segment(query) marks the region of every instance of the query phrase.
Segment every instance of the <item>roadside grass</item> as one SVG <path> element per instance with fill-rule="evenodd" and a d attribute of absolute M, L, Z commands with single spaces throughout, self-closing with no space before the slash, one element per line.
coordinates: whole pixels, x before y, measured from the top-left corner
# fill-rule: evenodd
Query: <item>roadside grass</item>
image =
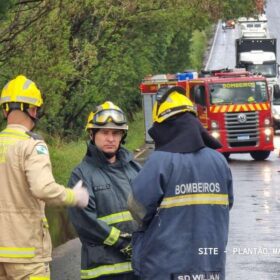
<path fill-rule="evenodd" d="M 142 110 L 141 110 L 134 115 L 134 120 L 130 122 L 129 121 L 129 126 L 128 135 L 125 142 L 126 142 L 124 146 L 129 150 L 132 152 L 136 149 L 140 147 L 144 144 L 144 130 L 145 132 L 144 123 L 144 115 Z"/>
<path fill-rule="evenodd" d="M 202 69 L 203 63 L 203 55 L 205 52 L 207 45 L 207 41 L 208 39 L 205 31 L 201 31 L 195 30 L 192 35 L 190 51 L 190 57 L 191 65 L 193 69 Z"/>

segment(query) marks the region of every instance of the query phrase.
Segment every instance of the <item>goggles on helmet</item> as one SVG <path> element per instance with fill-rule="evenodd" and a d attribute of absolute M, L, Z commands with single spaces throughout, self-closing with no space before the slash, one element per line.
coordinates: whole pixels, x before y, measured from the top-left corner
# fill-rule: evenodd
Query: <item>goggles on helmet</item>
<path fill-rule="evenodd" d="M 113 109 L 108 109 L 97 112 L 92 119 L 92 123 L 97 125 L 101 125 L 101 126 L 111 122 L 115 123 L 117 125 L 123 125 L 127 123 L 127 121 L 125 115 L 121 111 Z"/>

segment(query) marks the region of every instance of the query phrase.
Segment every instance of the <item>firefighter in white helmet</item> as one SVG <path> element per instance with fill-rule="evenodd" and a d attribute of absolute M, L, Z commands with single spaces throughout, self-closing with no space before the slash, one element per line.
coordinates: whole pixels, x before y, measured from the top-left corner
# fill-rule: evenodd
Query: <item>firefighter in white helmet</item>
<path fill-rule="evenodd" d="M 126 118 L 122 110 L 118 106 L 108 101 L 97 107 L 97 109 L 89 114 L 86 130 L 89 132 L 90 140 L 86 154 L 82 161 L 73 171 L 69 183 L 70 186 L 74 184 L 79 180 L 83 180 L 90 192 L 89 206 L 82 210 L 76 209 L 69 209 L 70 218 L 77 232 L 82 243 L 81 260 L 81 279 L 90 279 L 99 280 L 103 279 L 114 280 L 133 280 L 138 279 L 132 271 L 131 262 L 131 249 L 130 242 L 132 233 L 136 228 L 136 224 L 127 208 L 127 201 L 128 195 L 131 191 L 131 182 L 136 176 L 140 169 L 139 164 L 133 160 L 133 156 L 121 145 L 126 137 L 128 126 Z"/>
<path fill-rule="evenodd" d="M 45 203 L 84 207 L 88 205 L 88 193 L 80 181 L 72 190 L 56 183 L 52 173 L 48 149 L 46 144 L 39 135 L 31 132 L 35 125 L 39 109 L 43 103 L 41 92 L 33 82 L 21 74 L 6 84 L 1 93 L 0 102 L 4 116 L 7 120 L 7 127 L 0 132 L 0 163 L 1 185 L 0 208 L 0 280 L 45 280 L 50 279 L 49 263 L 51 259 L 51 242 L 48 227 L 48 222 L 45 215 Z"/>
<path fill-rule="evenodd" d="M 133 216 L 142 227 L 133 235 L 132 242 L 133 247 L 132 261 L 133 267 L 137 275 L 146 280 L 195 279 L 225 279 L 225 253 L 228 235 L 229 211 L 233 202 L 231 173 L 225 158 L 214 149 L 221 147 L 219 143 L 207 133 L 195 115 L 195 109 L 192 103 L 186 96 L 185 90 L 180 87 L 166 87 L 159 90 L 153 113 L 154 123 L 149 133 L 155 142 L 155 149 L 132 184 L 132 195 L 129 199 L 129 208 Z M 216 248 L 215 254 L 210 255 L 200 251 L 205 248 Z"/>

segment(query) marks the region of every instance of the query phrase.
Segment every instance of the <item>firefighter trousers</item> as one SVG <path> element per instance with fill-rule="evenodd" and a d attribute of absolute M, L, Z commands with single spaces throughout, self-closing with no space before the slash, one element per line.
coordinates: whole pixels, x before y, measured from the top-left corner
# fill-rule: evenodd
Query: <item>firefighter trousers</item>
<path fill-rule="evenodd" d="M 50 272 L 49 263 L 0 263 L 0 280 L 50 280 Z"/>

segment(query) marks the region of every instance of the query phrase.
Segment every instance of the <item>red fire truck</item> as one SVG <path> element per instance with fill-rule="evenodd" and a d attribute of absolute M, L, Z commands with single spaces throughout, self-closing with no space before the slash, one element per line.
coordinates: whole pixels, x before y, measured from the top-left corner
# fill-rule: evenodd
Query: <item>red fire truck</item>
<path fill-rule="evenodd" d="M 262 76 L 252 74 L 240 69 L 237 71 L 220 71 L 204 72 L 202 77 L 186 77 L 186 79 L 182 79 L 183 75 L 158 75 L 146 77 L 141 83 L 140 88 L 143 99 L 146 133 L 146 142 L 152 141 L 147 132 L 152 124 L 152 107 L 155 100 L 155 94 L 160 87 L 168 85 L 179 85 L 185 88 L 188 96 L 196 105 L 198 116 L 203 125 L 215 138 L 219 139 L 223 146 L 220 150 L 228 159 L 231 153 L 250 153 L 253 159 L 258 160 L 265 160 L 274 149 L 273 140 L 272 115 L 267 83 L 266 79 Z"/>

